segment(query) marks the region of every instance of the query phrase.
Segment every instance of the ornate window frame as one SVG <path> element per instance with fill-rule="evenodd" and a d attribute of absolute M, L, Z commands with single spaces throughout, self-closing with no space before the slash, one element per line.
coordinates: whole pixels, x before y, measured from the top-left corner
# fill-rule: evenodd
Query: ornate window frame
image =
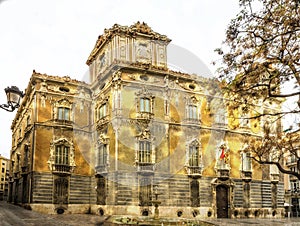
<path fill-rule="evenodd" d="M 137 118 L 139 118 L 152 119 L 154 114 L 154 102 L 155 96 L 151 93 L 150 93 L 144 86 L 143 89 L 136 93 L 136 106 Z"/>
<path fill-rule="evenodd" d="M 99 138 L 98 138 L 96 146 L 95 161 L 95 166 L 96 174 L 99 173 L 104 173 L 108 171 L 109 163 L 109 150 L 110 144 L 109 139 L 106 135 L 102 134 L 100 134 Z M 102 159 L 103 159 L 102 163 L 101 164 L 99 160 L 100 158 L 100 154 L 102 154 Z M 102 153 L 101 152 L 102 150 Z"/>
<path fill-rule="evenodd" d="M 70 167 L 69 173 L 73 172 L 75 167 L 76 167 L 75 160 L 74 146 L 73 142 L 68 140 L 68 139 L 63 137 L 56 139 L 54 137 L 50 144 L 50 156 L 48 162 L 47 161 L 50 170 L 53 171 L 55 171 L 55 166 L 57 165 L 61 165 L 56 163 L 56 148 L 61 145 L 67 147 L 68 147 L 69 152 L 68 155 L 68 165 L 66 165 Z"/>
<path fill-rule="evenodd" d="M 185 98 L 185 120 L 189 122 L 196 123 L 200 123 L 201 114 L 200 111 L 201 102 L 193 95 Z"/>
<path fill-rule="evenodd" d="M 146 129 L 136 136 L 135 165 L 137 166 L 137 170 L 142 172 L 145 171 L 152 172 L 154 171 L 155 159 L 155 147 L 153 144 L 154 139 L 151 135 L 150 131 L 147 129 Z M 145 158 L 145 152 L 149 152 L 147 151 L 141 150 L 141 145 L 142 143 L 144 148 L 145 147 L 144 145 L 148 146 L 149 150 L 150 153 L 146 154 L 148 157 L 146 156 L 147 161 L 140 161 L 143 160 L 141 157 Z"/>
<path fill-rule="evenodd" d="M 53 106 L 54 106 L 53 111 L 53 118 L 58 121 L 73 121 L 73 106 L 72 108 L 73 103 L 67 99 L 65 98 L 63 99 L 61 99 L 55 102 Z M 68 115 L 68 119 L 65 118 L 65 108 L 69 110 Z M 60 116 L 60 110 L 58 109 L 62 109 L 62 112 L 64 115 L 61 119 Z"/>
<path fill-rule="evenodd" d="M 202 146 L 200 141 L 197 139 L 193 139 L 189 142 L 187 142 L 186 147 L 186 154 L 185 167 L 188 174 L 189 175 L 200 175 L 202 174 L 203 166 L 202 156 L 201 149 Z M 195 152 L 196 150 L 196 154 Z"/>
<path fill-rule="evenodd" d="M 108 119 L 109 115 L 109 96 L 100 95 L 99 101 L 98 99 L 95 106 L 95 118 L 96 122 L 101 124 L 105 122 Z"/>

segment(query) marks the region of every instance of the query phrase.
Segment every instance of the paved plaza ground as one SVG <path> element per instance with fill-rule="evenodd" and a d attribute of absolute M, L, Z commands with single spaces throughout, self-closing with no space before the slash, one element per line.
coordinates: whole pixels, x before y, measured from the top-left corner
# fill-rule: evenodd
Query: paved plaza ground
<path fill-rule="evenodd" d="M 84 214 L 73 214 L 51 215 L 43 214 L 28 210 L 18 206 L 10 204 L 4 201 L 0 201 L 0 226 L 78 226 L 76 225 L 86 226 L 112 225 L 105 222 L 107 218 L 106 216 L 102 217 L 98 215 Z M 300 218 L 292 218 L 288 219 L 218 219 L 204 220 L 211 225 L 218 225 L 222 226 L 233 225 L 237 226 L 238 225 L 244 226 L 251 225 L 276 226 L 300 225 Z M 160 224 L 165 226 L 168 224 Z M 181 223 L 176 225 L 182 225 Z"/>

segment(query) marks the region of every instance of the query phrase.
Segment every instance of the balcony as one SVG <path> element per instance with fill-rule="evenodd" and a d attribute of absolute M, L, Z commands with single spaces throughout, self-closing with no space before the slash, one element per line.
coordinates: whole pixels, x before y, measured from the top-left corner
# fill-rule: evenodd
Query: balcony
<path fill-rule="evenodd" d="M 217 177 L 221 180 L 227 180 L 229 177 L 230 172 L 229 169 L 217 169 Z"/>
<path fill-rule="evenodd" d="M 143 174 L 154 174 L 155 168 L 155 164 L 153 163 L 144 163 L 138 162 L 137 165 L 137 172 Z"/>
<path fill-rule="evenodd" d="M 29 172 L 29 166 L 27 165 L 23 166 L 21 168 L 21 173 L 22 175 L 30 173 Z"/>
<path fill-rule="evenodd" d="M 186 169 L 188 176 L 194 178 L 200 178 L 202 175 L 202 167 L 200 166 L 187 166 Z"/>
<path fill-rule="evenodd" d="M 153 119 L 154 114 L 150 112 L 138 112 L 136 118 L 136 119 L 141 120 L 149 120 Z"/>
<path fill-rule="evenodd" d="M 106 174 L 108 173 L 108 166 L 106 163 L 105 165 L 101 165 L 95 166 L 95 172 L 96 170 L 95 174 L 97 175 Z"/>
<path fill-rule="evenodd" d="M 52 167 L 52 173 L 57 174 L 67 174 L 67 175 L 71 174 L 72 170 L 73 172 L 73 167 L 69 165 L 55 164 Z"/>
<path fill-rule="evenodd" d="M 200 119 L 198 118 L 187 118 L 183 120 L 185 121 L 184 122 L 188 124 L 192 124 L 199 125 L 200 123 Z"/>
<path fill-rule="evenodd" d="M 103 126 L 104 125 L 108 123 L 110 119 L 110 116 L 108 115 L 105 116 L 97 120 L 96 125 L 97 129 L 101 129 Z"/>
<path fill-rule="evenodd" d="M 242 180 L 247 181 L 245 182 L 250 182 L 252 179 L 252 172 L 250 171 L 242 171 L 241 174 Z"/>

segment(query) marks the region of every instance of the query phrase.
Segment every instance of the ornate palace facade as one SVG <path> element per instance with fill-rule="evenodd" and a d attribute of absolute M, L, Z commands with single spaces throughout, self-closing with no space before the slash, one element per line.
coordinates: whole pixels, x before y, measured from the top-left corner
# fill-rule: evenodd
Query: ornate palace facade
<path fill-rule="evenodd" d="M 130 27 L 115 25 L 110 29 L 105 29 L 104 34 L 99 37 L 87 61 L 90 71 L 90 84 L 64 77 L 52 76 L 33 72 L 22 103 L 12 124 L 13 138 L 11 156 L 12 162 L 10 180 L 10 201 L 22 204 L 34 210 L 49 213 L 95 213 L 103 215 L 119 215 L 154 216 L 154 204 L 159 203 L 159 216 L 172 217 L 228 217 L 232 218 L 255 217 L 282 217 L 284 192 L 283 183 L 278 172 L 268 166 L 263 167 L 251 160 L 251 153 L 247 152 L 246 138 L 253 136 L 259 138 L 263 135 L 261 122 L 256 119 L 238 118 L 238 112 L 228 108 L 214 80 L 170 70 L 167 66 L 167 45 L 171 40 L 165 36 L 153 31 L 147 24 L 138 22 Z"/>

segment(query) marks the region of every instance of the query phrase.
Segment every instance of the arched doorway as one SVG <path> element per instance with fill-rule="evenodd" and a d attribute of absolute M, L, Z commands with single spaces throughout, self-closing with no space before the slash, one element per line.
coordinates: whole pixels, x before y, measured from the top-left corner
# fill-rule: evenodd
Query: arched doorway
<path fill-rule="evenodd" d="M 217 214 L 217 218 L 228 218 L 228 214 L 229 200 L 228 187 L 224 185 L 218 185 L 216 188 L 216 198 Z"/>

